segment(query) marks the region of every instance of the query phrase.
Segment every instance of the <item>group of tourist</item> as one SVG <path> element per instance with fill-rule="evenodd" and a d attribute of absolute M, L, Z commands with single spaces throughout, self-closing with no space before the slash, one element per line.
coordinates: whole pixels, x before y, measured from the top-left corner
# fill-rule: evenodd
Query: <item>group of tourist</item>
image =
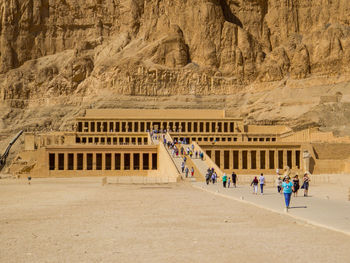
<path fill-rule="evenodd" d="M 194 144 L 191 145 L 186 147 L 184 144 L 187 141 L 181 141 L 177 142 L 175 139 L 172 143 L 172 141 L 167 141 L 165 137 L 165 135 L 163 135 L 163 143 L 168 149 L 170 151 L 173 158 L 177 157 L 181 157 L 182 158 L 181 167 L 181 172 L 184 173 L 186 178 L 189 177 L 189 173 L 191 173 L 190 177 L 194 177 L 194 173 L 195 171 L 193 165 L 190 170 L 189 168 L 186 164 L 187 158 L 199 158 L 204 161 L 204 153 L 200 151 L 195 150 Z"/>
<path fill-rule="evenodd" d="M 300 182 L 298 174 L 295 175 L 291 181 L 293 186 L 292 191 L 294 197 L 297 197 L 299 189 L 303 189 L 304 191 L 304 196 L 307 197 L 308 195 L 308 191 L 310 179 L 307 173 L 305 173 L 303 178 L 303 182 L 301 188 L 300 186 Z M 283 183 L 286 179 L 288 177 L 290 181 L 290 179 L 289 176 L 286 176 L 282 179 L 278 174 L 278 178 L 276 180 L 277 189 L 278 193 L 283 193 L 282 189 L 282 185 Z"/>
<path fill-rule="evenodd" d="M 292 194 L 296 198 L 298 195 L 298 191 L 301 187 L 304 191 L 304 196 L 306 197 L 308 196 L 308 192 L 310 179 L 308 173 L 304 173 L 303 182 L 300 188 L 300 182 L 297 174 L 291 179 L 288 174 L 282 178 L 279 174 L 276 180 L 277 189 L 278 193 L 283 194 L 284 196 L 286 208 L 287 210 L 290 206 L 290 202 Z M 265 177 L 262 172 L 259 177 L 255 176 L 250 185 L 253 187 L 253 194 L 257 195 L 260 187 L 260 194 L 263 195 L 264 191 L 265 181 Z M 226 175 L 226 173 L 223 174 L 222 179 L 223 187 L 226 188 L 226 187 L 230 188 L 231 181 L 236 188 L 237 176 L 233 171 L 231 178 Z M 211 181 L 214 185 L 217 181 L 217 175 L 213 168 L 208 170 L 206 176 L 206 182 L 208 185 Z"/>
<path fill-rule="evenodd" d="M 256 194 L 258 193 L 258 183 L 260 186 L 260 192 L 261 196 L 263 194 L 263 190 L 265 183 L 265 178 L 263 174 L 264 173 L 261 173 L 259 179 L 255 176 L 250 185 L 253 186 L 253 193 Z"/>
<path fill-rule="evenodd" d="M 292 181 L 291 181 L 289 176 L 285 176 L 282 183 L 281 188 L 277 189 L 284 194 L 286 208 L 287 210 L 290 206 L 290 202 L 292 194 L 293 193 L 294 193 L 294 197 L 297 197 L 297 194 L 300 187 L 298 175 L 295 175 Z M 301 188 L 304 189 L 304 197 L 308 196 L 308 192 L 310 179 L 307 173 L 305 173 L 303 179 L 303 184 Z"/>
<path fill-rule="evenodd" d="M 299 188 L 304 189 L 304 196 L 306 197 L 308 196 L 308 192 L 310 179 L 307 172 L 304 174 L 302 186 L 300 188 L 300 181 L 297 173 L 294 177 L 292 181 L 288 174 L 282 179 L 278 173 L 277 171 L 278 176 L 276 180 L 277 189 L 278 193 L 283 194 L 284 196 L 286 208 L 287 210 L 290 206 L 290 202 L 292 194 L 296 197 L 297 197 Z M 265 178 L 263 174 L 261 173 L 260 177 L 255 176 L 251 183 L 251 186 L 253 186 L 253 194 L 257 194 L 258 192 L 258 185 L 260 185 L 260 193 L 262 196 L 265 183 Z"/>
<path fill-rule="evenodd" d="M 189 175 L 189 172 L 191 172 L 191 177 L 195 176 L 194 175 L 194 169 L 192 166 L 190 171 L 187 165 L 186 167 L 186 163 L 187 159 L 188 158 L 184 157 L 182 162 L 181 165 L 181 172 L 184 173 L 185 173 L 185 175 L 186 179 Z"/>
<path fill-rule="evenodd" d="M 282 179 L 279 174 L 279 170 L 277 168 L 277 177 L 276 181 L 277 189 L 278 193 L 284 194 L 286 209 L 289 209 L 292 192 L 297 198 L 299 189 L 304 189 L 304 196 L 308 196 L 308 191 L 310 179 L 307 173 L 304 174 L 302 186 L 300 188 L 300 181 L 297 173 L 294 177 L 292 181 L 288 174 Z M 189 172 L 191 172 L 191 177 L 195 176 L 194 175 L 194 168 L 186 166 L 187 156 L 191 158 L 195 157 L 203 160 L 205 154 L 202 152 L 195 151 L 193 143 L 190 147 L 182 145 L 187 141 L 179 141 L 180 148 L 178 148 L 178 142 L 174 141 L 167 141 L 163 133 L 163 142 L 168 148 L 170 150 L 173 157 L 178 157 L 180 152 L 182 157 L 183 155 L 183 160 L 181 164 L 181 172 L 184 173 L 186 178 L 189 177 Z M 264 191 L 265 181 L 265 177 L 262 172 L 259 177 L 255 176 L 250 185 L 253 187 L 253 194 L 258 195 L 258 188 L 260 188 L 260 194 L 263 195 Z M 223 188 L 230 188 L 232 182 L 233 187 L 236 187 L 237 181 L 237 175 L 234 171 L 231 176 L 232 177 L 227 176 L 225 172 L 223 175 L 222 178 Z M 207 172 L 205 177 L 207 186 L 210 183 L 214 184 L 218 181 L 218 177 L 217 173 L 214 168 L 208 168 Z M 158 136 L 154 139 L 160 139 L 160 135 L 156 135 L 156 132 L 151 134 L 151 136 Z"/>
<path fill-rule="evenodd" d="M 210 182 L 214 184 L 217 182 L 217 177 L 218 177 L 216 172 L 215 172 L 214 168 L 208 168 L 206 175 L 206 180 L 207 186 Z"/>
<path fill-rule="evenodd" d="M 194 149 L 194 144 L 191 144 L 191 146 L 184 147 L 183 141 L 179 142 L 179 143 L 174 140 L 173 142 L 169 141 L 168 142 L 163 134 L 163 144 L 167 146 L 168 150 L 170 150 L 173 157 L 179 157 L 180 153 L 182 157 L 183 156 L 189 156 L 190 158 L 194 158 L 204 160 L 204 154 L 202 151 L 198 151 Z"/>
<path fill-rule="evenodd" d="M 232 172 L 232 173 L 231 177 L 227 176 L 225 172 L 222 177 L 223 187 L 226 188 L 230 188 L 231 182 L 232 182 L 233 187 L 236 187 L 237 180 L 237 176 L 235 172 Z M 207 186 L 210 182 L 214 184 L 217 182 L 217 173 L 216 173 L 214 168 L 208 168 L 206 175 L 206 180 Z"/>

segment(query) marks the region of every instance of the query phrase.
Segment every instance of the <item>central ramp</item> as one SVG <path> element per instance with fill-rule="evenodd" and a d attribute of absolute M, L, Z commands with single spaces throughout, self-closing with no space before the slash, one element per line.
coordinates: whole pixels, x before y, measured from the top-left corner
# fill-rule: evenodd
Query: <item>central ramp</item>
<path fill-rule="evenodd" d="M 171 150 L 166 146 L 165 147 L 170 157 L 173 161 L 177 168 L 180 174 L 182 179 L 186 179 L 185 173 L 182 170 L 182 164 L 184 161 L 184 159 L 186 156 L 185 169 L 186 167 L 191 171 L 192 166 L 194 169 L 194 175 L 192 178 L 190 171 L 188 178 L 195 181 L 205 181 L 206 174 L 208 170 L 214 168 L 214 169 L 218 176 L 218 179 L 222 177 L 223 173 L 221 170 L 212 160 L 202 149 L 195 141 L 191 144 L 175 144 L 179 151 L 179 155 L 177 156 L 172 154 Z M 168 132 L 165 136 L 166 140 L 173 143 L 173 140 Z M 192 157 L 186 153 L 186 149 L 194 150 L 193 151 Z M 203 159 L 200 158 L 200 153 L 204 154 L 203 155 Z M 184 154 L 181 154 L 181 148 L 185 149 L 183 150 Z M 197 151 L 198 155 L 196 157 L 195 153 Z"/>

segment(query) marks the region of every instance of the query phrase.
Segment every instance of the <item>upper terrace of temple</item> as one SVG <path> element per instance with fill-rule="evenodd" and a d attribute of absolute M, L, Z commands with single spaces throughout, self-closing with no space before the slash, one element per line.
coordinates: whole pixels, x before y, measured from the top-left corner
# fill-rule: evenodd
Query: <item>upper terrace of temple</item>
<path fill-rule="evenodd" d="M 161 119 L 165 120 L 172 119 L 191 119 L 195 120 L 200 119 L 230 119 L 238 121 L 242 121 L 242 119 L 236 118 L 226 118 L 224 110 L 212 110 L 190 109 L 186 110 L 182 109 L 87 109 L 84 117 L 76 118 L 79 119 L 142 119 L 148 119 L 146 120 Z"/>
<path fill-rule="evenodd" d="M 85 116 L 76 118 L 76 126 L 75 131 L 80 132 L 96 133 L 103 132 L 144 132 L 154 130 L 167 130 L 171 133 L 180 133 L 184 134 L 195 133 L 209 133 L 213 134 L 224 133 L 241 133 L 258 135 L 261 134 L 276 136 L 291 131 L 291 129 L 285 126 L 272 126 L 250 125 L 244 125 L 243 119 L 227 117 L 224 110 L 174 109 L 148 110 L 134 109 L 90 109 L 86 111 Z"/>

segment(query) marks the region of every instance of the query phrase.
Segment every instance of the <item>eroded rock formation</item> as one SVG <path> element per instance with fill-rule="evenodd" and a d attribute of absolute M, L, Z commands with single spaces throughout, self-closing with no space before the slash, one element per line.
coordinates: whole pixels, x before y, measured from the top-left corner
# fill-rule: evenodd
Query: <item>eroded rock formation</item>
<path fill-rule="evenodd" d="M 247 104 L 241 105 L 241 98 L 252 92 L 269 91 L 288 84 L 310 87 L 310 79 L 341 76 L 341 80 L 329 81 L 328 85 L 343 81 L 344 76 L 348 76 L 348 65 L 350 61 L 350 2 L 346 0 L 325 1 L 321 0 L 105 0 L 0 0 L 0 101 L 12 109 L 26 109 L 31 106 L 68 104 L 73 105 L 94 100 L 103 90 L 109 98 L 116 98 L 120 95 L 131 96 L 158 97 L 177 95 L 193 95 L 193 102 L 197 96 L 229 95 L 235 103 L 224 101 L 217 105 L 213 96 L 210 105 L 229 109 L 237 106 L 244 106 L 240 113 L 262 119 L 270 117 L 256 114 L 263 104 L 253 96 L 244 100 Z M 267 112 L 275 112 L 273 116 L 279 117 L 278 108 L 286 101 L 282 99 Z M 315 101 L 310 107 L 316 106 Z"/>

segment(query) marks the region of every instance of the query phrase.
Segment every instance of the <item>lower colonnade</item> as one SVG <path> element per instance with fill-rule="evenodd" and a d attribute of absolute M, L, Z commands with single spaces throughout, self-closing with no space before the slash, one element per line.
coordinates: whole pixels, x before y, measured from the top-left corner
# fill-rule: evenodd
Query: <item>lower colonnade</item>
<path fill-rule="evenodd" d="M 294 170 L 300 170 L 302 165 L 301 152 L 301 146 L 278 146 L 278 145 L 267 147 L 263 145 L 255 147 L 247 147 L 247 145 L 237 146 L 232 147 L 228 146 L 223 147 L 207 146 L 201 146 L 205 152 L 215 163 L 222 170 L 227 172 L 234 171 L 244 173 L 255 173 L 258 171 L 273 173 L 278 169 L 281 170 L 287 166 Z"/>

